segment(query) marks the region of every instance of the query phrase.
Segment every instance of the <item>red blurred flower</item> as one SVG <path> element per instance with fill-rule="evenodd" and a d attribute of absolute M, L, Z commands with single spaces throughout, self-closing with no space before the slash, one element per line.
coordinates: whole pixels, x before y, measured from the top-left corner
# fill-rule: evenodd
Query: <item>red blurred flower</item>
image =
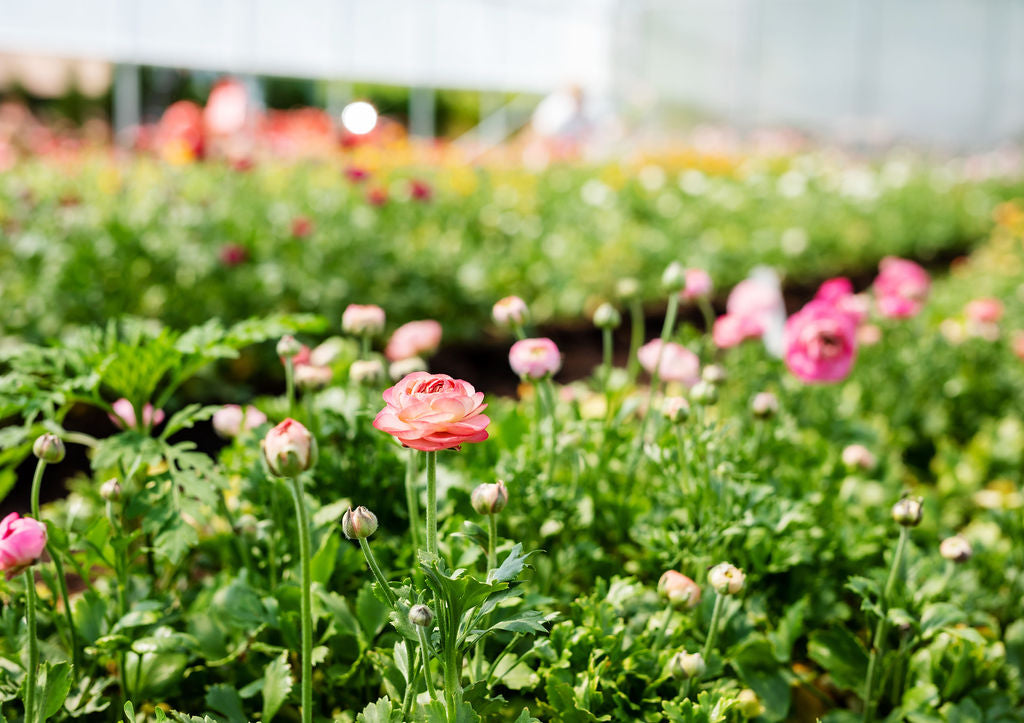
<path fill-rule="evenodd" d="M 248 252 L 246 248 L 240 244 L 236 243 L 229 243 L 222 246 L 219 253 L 220 260 L 223 265 L 229 267 L 235 267 L 245 262 L 248 257 Z"/>
<path fill-rule="evenodd" d="M 432 199 L 433 191 L 431 186 L 425 181 L 417 179 L 410 180 L 410 194 L 412 199 L 423 202 L 428 202 Z"/>
<path fill-rule="evenodd" d="M 298 238 L 300 239 L 308 237 L 313 232 L 314 226 L 312 220 L 305 216 L 298 216 L 293 219 L 291 226 L 291 233 L 294 238 Z"/>
<path fill-rule="evenodd" d="M 383 206 L 388 202 L 389 198 L 387 190 L 381 187 L 373 187 L 367 193 L 367 201 L 371 204 L 377 206 Z"/>

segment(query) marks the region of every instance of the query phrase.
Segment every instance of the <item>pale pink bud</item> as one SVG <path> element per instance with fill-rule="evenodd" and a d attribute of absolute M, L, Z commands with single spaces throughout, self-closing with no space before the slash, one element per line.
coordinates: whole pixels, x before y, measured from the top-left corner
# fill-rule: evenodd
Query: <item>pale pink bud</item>
<path fill-rule="evenodd" d="M 349 376 L 352 382 L 356 384 L 374 385 L 385 381 L 385 371 L 383 363 L 378 359 L 370 359 L 368 360 L 357 360 L 352 363 L 349 370 Z"/>
<path fill-rule="evenodd" d="M 360 506 L 354 509 L 350 508 L 344 515 L 342 521 L 342 528 L 343 532 L 348 539 L 362 539 L 370 537 L 377 529 L 378 525 L 378 521 L 375 515 L 364 506 Z"/>
<path fill-rule="evenodd" d="M 310 432 L 301 424 L 293 419 L 288 418 L 270 430 L 264 439 L 262 445 L 265 458 L 272 473 L 279 477 L 295 477 L 312 467 L 316 460 L 316 448 L 315 441 Z"/>
<path fill-rule="evenodd" d="M 380 306 L 374 305 L 349 304 L 342 314 L 342 328 L 345 333 L 359 336 L 364 335 L 376 335 L 381 333 L 384 329 L 386 318 L 385 312 Z"/>
<path fill-rule="evenodd" d="M 99 492 L 101 497 L 105 500 L 113 502 L 120 500 L 122 492 L 122 488 L 119 482 L 116 478 L 112 478 L 101 484 Z"/>
<path fill-rule="evenodd" d="M 686 398 L 678 396 L 668 396 L 663 399 L 661 406 L 662 413 L 665 418 L 674 423 L 679 423 L 685 421 L 689 418 L 690 408 L 689 402 Z"/>
<path fill-rule="evenodd" d="M 613 329 L 618 327 L 621 322 L 621 317 L 618 311 L 610 303 L 604 302 L 594 311 L 593 320 L 595 326 L 601 329 Z"/>
<path fill-rule="evenodd" d="M 477 513 L 483 515 L 492 515 L 500 513 L 505 507 L 508 501 L 508 492 L 503 480 L 495 483 L 484 483 L 477 486 L 471 494 L 471 504 Z"/>
<path fill-rule="evenodd" d="M 672 262 L 663 272 L 661 280 L 663 288 L 668 292 L 681 292 L 684 288 L 686 284 L 686 271 L 679 262 Z"/>
<path fill-rule="evenodd" d="M 329 384 L 333 376 L 333 372 L 331 368 L 326 366 L 314 366 L 311 364 L 304 364 L 295 368 L 294 373 L 294 377 L 296 385 L 306 390 L 321 388 Z"/>
<path fill-rule="evenodd" d="M 701 653 L 688 653 L 685 651 L 680 651 L 670 659 L 669 668 L 674 677 L 686 679 L 702 677 L 706 671 L 706 664 Z"/>
<path fill-rule="evenodd" d="M 278 356 L 286 360 L 296 356 L 302 351 L 303 345 L 291 335 L 284 335 L 278 342 L 276 346 L 276 351 Z"/>
<path fill-rule="evenodd" d="M 557 373 L 561 366 L 561 357 L 558 348 L 550 338 L 532 338 L 518 341 L 512 345 L 509 354 L 509 363 L 514 372 L 522 378 L 533 379 L 539 379 Z"/>
<path fill-rule="evenodd" d="M 972 556 L 973 552 L 972 548 L 968 540 L 961 535 L 954 535 L 943 540 L 940 544 L 940 555 L 944 558 L 951 561 L 959 563 L 967 561 Z"/>
<path fill-rule="evenodd" d="M 685 270 L 685 286 L 680 296 L 685 300 L 692 301 L 701 298 L 707 298 L 711 294 L 713 287 L 712 280 L 710 276 L 705 270 L 696 268 L 690 268 Z"/>
<path fill-rule="evenodd" d="M 52 433 L 45 433 L 37 438 L 33 445 L 33 453 L 40 460 L 48 464 L 55 464 L 61 462 L 65 456 L 65 446 L 61 439 Z"/>
<path fill-rule="evenodd" d="M 753 397 L 751 404 L 751 409 L 754 416 L 760 419 L 768 419 L 776 415 L 779 409 L 779 402 L 777 396 L 771 392 L 760 392 Z"/>
<path fill-rule="evenodd" d="M 709 571 L 708 580 L 714 590 L 719 594 L 723 595 L 727 594 L 732 595 L 737 594 L 742 591 L 745 583 L 745 574 L 739 569 L 728 563 L 722 563 L 715 566 Z"/>
<path fill-rule="evenodd" d="M 329 366 L 340 357 L 345 349 L 346 343 L 343 339 L 337 337 L 333 337 L 326 340 L 311 350 L 309 357 L 309 364 L 313 366 L 324 367 Z"/>
<path fill-rule="evenodd" d="M 637 355 L 641 365 L 647 373 L 652 375 L 657 364 L 659 378 L 664 381 L 680 382 L 688 386 L 692 386 L 699 380 L 700 368 L 699 358 L 687 348 L 675 342 L 668 342 L 663 345 L 660 339 L 655 339 L 638 348 Z"/>
<path fill-rule="evenodd" d="M 908 496 L 901 499 L 892 507 L 892 515 L 894 520 L 903 527 L 914 527 L 919 524 L 923 515 L 922 504 L 920 498 L 913 498 Z"/>
<path fill-rule="evenodd" d="M 860 469 L 866 471 L 871 471 L 875 469 L 877 462 L 875 455 L 865 446 L 861 444 L 850 444 L 843 449 L 841 455 L 843 464 L 850 469 Z"/>
<path fill-rule="evenodd" d="M 0 521 L 0 571 L 4 571 L 8 580 L 36 561 L 41 555 L 46 546 L 47 538 L 46 526 L 37 520 L 27 517 L 20 517 L 17 512 L 12 512 Z"/>
<path fill-rule="evenodd" d="M 233 403 L 222 407 L 213 414 L 212 421 L 214 430 L 221 438 L 235 438 L 244 431 L 250 431 L 265 423 L 267 419 L 266 415 L 254 406 L 250 405 L 244 408 Z"/>
<path fill-rule="evenodd" d="M 693 608 L 699 603 L 701 596 L 701 590 L 698 584 L 687 576 L 682 574 L 675 570 L 668 570 L 660 578 L 658 584 L 658 591 L 667 598 L 672 605 L 679 607 Z"/>
<path fill-rule="evenodd" d="M 518 326 L 524 323 L 528 314 L 528 308 L 525 302 L 521 297 L 513 296 L 504 297 L 494 304 L 492 311 L 492 315 L 496 323 L 500 326 L 506 327 L 516 325 Z"/>

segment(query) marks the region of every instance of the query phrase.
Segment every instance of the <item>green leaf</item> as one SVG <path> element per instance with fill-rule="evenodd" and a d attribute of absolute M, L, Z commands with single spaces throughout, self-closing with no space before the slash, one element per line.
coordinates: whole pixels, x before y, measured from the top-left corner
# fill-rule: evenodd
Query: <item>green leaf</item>
<path fill-rule="evenodd" d="M 45 664 L 43 670 L 42 681 L 37 681 L 37 686 L 42 689 L 41 704 L 36 710 L 40 723 L 55 715 L 62 707 L 67 697 L 71 687 L 71 665 L 65 661 L 55 665 Z"/>
<path fill-rule="evenodd" d="M 786 716 L 790 703 L 790 686 L 784 670 L 775 657 L 774 647 L 766 639 L 750 638 L 731 652 L 732 663 L 742 681 L 756 692 L 765 707 L 765 713 L 771 719 L 780 720 Z"/>
<path fill-rule="evenodd" d="M 508 582 L 516 579 L 525 567 L 529 557 L 533 555 L 537 551 L 522 555 L 522 543 L 516 543 L 499 567 L 488 572 L 487 583 L 502 582 Z"/>
<path fill-rule="evenodd" d="M 357 716 L 357 722 L 366 723 L 390 723 L 393 710 L 392 704 L 388 696 L 384 696 L 373 703 L 368 704 Z"/>
<path fill-rule="evenodd" d="M 337 554 L 341 543 L 339 534 L 325 534 L 319 548 L 310 560 L 312 580 L 325 585 L 333 573 L 337 560 Z"/>
<path fill-rule="evenodd" d="M 293 684 L 290 665 L 287 660 L 287 653 L 282 653 L 279 657 L 273 660 L 267 667 L 264 674 L 262 722 L 268 723 L 272 720 L 291 691 Z"/>
<path fill-rule="evenodd" d="M 220 683 L 210 687 L 205 698 L 206 706 L 226 717 L 229 723 L 247 723 L 248 719 L 244 714 L 241 697 L 235 688 L 227 684 Z"/>
<path fill-rule="evenodd" d="M 808 651 L 811 658 L 829 672 L 837 686 L 842 689 L 853 690 L 860 690 L 864 683 L 868 661 L 868 654 L 862 643 L 845 628 L 839 627 L 812 633 L 808 645 Z"/>
<path fill-rule="evenodd" d="M 356 601 L 356 614 L 367 641 L 372 641 L 383 629 L 388 619 L 389 608 L 386 603 L 379 600 L 374 594 L 371 588 L 367 585 L 360 589 Z"/>

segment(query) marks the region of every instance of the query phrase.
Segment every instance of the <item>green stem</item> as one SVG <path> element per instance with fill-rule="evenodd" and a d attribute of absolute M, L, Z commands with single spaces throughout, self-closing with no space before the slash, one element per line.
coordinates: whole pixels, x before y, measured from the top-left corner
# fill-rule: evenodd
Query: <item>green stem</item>
<path fill-rule="evenodd" d="M 664 644 L 671 622 L 674 610 L 672 604 L 670 603 L 666 606 L 664 620 L 658 631 L 655 641 L 654 650 L 660 650 Z"/>
<path fill-rule="evenodd" d="M 359 543 L 370 569 L 387 600 L 390 607 L 397 612 L 397 602 L 394 594 L 390 587 L 388 582 L 381 569 L 370 546 L 369 540 L 365 538 L 359 538 Z"/>
<path fill-rule="evenodd" d="M 420 546 L 418 522 L 418 507 L 416 491 L 417 471 L 417 459 L 416 450 L 409 449 L 406 462 L 405 489 L 407 509 L 411 537 L 414 550 L 418 550 Z"/>
<path fill-rule="evenodd" d="M 64 609 L 69 645 L 72 657 L 73 671 L 76 680 L 79 673 L 80 660 L 78 642 L 71 609 L 63 562 L 57 548 L 51 542 L 48 533 L 46 548 L 54 563 L 58 590 Z M 42 479 L 47 463 L 40 458 L 37 463 L 32 482 L 30 504 L 32 517 L 43 524 L 47 524 L 41 517 L 39 499 Z"/>
<path fill-rule="evenodd" d="M 365 360 L 369 359 L 371 344 L 371 335 L 365 333 L 361 336 L 360 347 L 360 353 L 359 360 Z"/>
<path fill-rule="evenodd" d="M 115 572 L 117 580 L 117 587 L 118 613 L 119 619 L 123 618 L 128 612 L 127 590 L 128 586 L 128 567 L 127 550 L 124 541 L 123 525 L 114 512 L 113 504 L 109 499 L 106 503 L 106 514 L 114 536 L 113 545 L 115 553 Z M 127 656 L 123 651 L 119 656 L 119 673 L 122 698 L 126 700 L 131 700 L 126 671 Z"/>
<path fill-rule="evenodd" d="M 874 689 L 877 667 L 884 654 L 886 638 L 888 631 L 888 610 L 896 580 L 902 567 L 902 560 L 906 544 L 909 537 L 909 527 L 901 526 L 900 535 L 881 600 L 881 616 L 875 630 L 865 683 L 863 722 L 868 723 L 874 720 L 875 711 L 878 701 L 874 701 Z"/>
<path fill-rule="evenodd" d="M 516 633 L 498 656 L 496 656 L 489 667 L 484 680 L 487 686 L 490 687 L 490 682 L 496 670 L 498 664 L 518 641 L 521 637 L 523 633 Z"/>
<path fill-rule="evenodd" d="M 497 567 L 496 556 L 497 524 L 497 516 L 493 514 L 487 516 L 488 518 L 488 542 L 487 559 L 488 571 Z"/>
<path fill-rule="evenodd" d="M 306 388 L 303 393 L 303 399 L 308 427 L 315 437 L 319 436 L 319 427 L 317 418 L 315 414 L 314 401 L 314 396 L 315 392 L 311 389 Z"/>
<path fill-rule="evenodd" d="M 602 330 L 603 357 L 601 375 L 601 381 L 604 392 L 608 393 L 613 364 L 613 330 L 607 327 Z"/>
<path fill-rule="evenodd" d="M 285 360 L 286 392 L 287 406 L 289 417 L 295 417 L 295 395 L 294 372 L 294 363 L 292 357 L 287 357 Z"/>
<path fill-rule="evenodd" d="M 457 723 L 458 704 L 461 697 L 460 674 L 458 659 L 459 655 L 456 645 L 451 644 L 444 668 L 444 695 L 448 712 L 449 723 Z"/>
<path fill-rule="evenodd" d="M 302 643 L 301 709 L 303 723 L 312 723 L 312 631 L 311 590 L 311 548 L 309 524 L 300 477 L 291 478 L 297 523 L 299 530 L 301 574 L 301 621 Z"/>
<path fill-rule="evenodd" d="M 646 407 L 629 465 L 630 472 L 634 469 L 642 453 L 647 434 L 648 421 L 654 416 L 653 404 L 660 380 L 660 367 L 664 354 L 665 346 L 671 335 L 675 324 L 679 303 L 679 294 L 674 292 L 669 297 L 667 311 L 660 338 L 661 342 L 652 372 Z"/>
<path fill-rule="evenodd" d="M 430 658 L 429 654 L 430 648 L 425 627 L 416 625 L 417 635 L 419 639 L 422 659 L 424 676 L 427 690 L 432 701 L 436 699 L 436 690 L 433 683 L 432 674 L 430 668 Z"/>
<path fill-rule="evenodd" d="M 34 574 L 31 566 L 24 571 L 24 579 L 26 587 L 26 616 L 28 628 L 28 667 L 26 673 L 24 706 L 25 704 L 25 723 L 33 723 L 35 719 L 36 685 L 37 671 L 39 660 L 38 642 L 36 635 L 36 594 Z"/>
<path fill-rule="evenodd" d="M 716 598 L 711 621 L 708 633 L 702 653 L 706 665 L 708 661 L 716 637 L 725 597 L 724 595 L 716 593 Z"/>
<path fill-rule="evenodd" d="M 425 452 L 426 458 L 427 484 L 426 534 L 426 549 L 428 558 L 435 561 L 438 557 L 437 522 L 437 506 L 436 451 Z"/>
<path fill-rule="evenodd" d="M 550 427 L 548 431 L 547 447 L 548 457 L 547 478 L 549 482 L 553 481 L 554 477 L 556 458 L 556 400 L 552 382 L 549 376 L 539 382 L 538 385 L 543 391 L 543 395 L 547 407 L 547 411 L 550 421 Z"/>
<path fill-rule="evenodd" d="M 645 321 L 642 300 L 636 299 L 630 303 L 631 333 L 630 346 L 627 365 L 628 374 L 631 381 L 635 381 L 639 372 L 639 360 L 637 356 L 637 351 L 643 343 L 645 335 Z"/>
<path fill-rule="evenodd" d="M 412 659 L 409 671 L 410 676 L 403 696 L 402 711 L 402 721 L 410 720 L 410 715 L 414 692 L 418 675 L 418 659 L 421 652 L 417 649 L 412 650 Z"/>

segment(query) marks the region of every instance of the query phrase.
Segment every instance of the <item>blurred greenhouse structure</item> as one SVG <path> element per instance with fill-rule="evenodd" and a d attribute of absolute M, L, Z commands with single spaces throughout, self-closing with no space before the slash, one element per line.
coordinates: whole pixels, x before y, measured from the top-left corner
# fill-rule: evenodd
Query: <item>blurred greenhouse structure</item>
<path fill-rule="evenodd" d="M 785 125 L 832 140 L 867 147 L 903 142 L 961 148 L 989 147 L 1018 138 L 1024 130 L 1024 43 L 1024 3 L 1006 0 L 518 0 L 295 0 L 285 3 L 262 0 L 92 0 L 85 3 L 68 0 L 0 1 L 0 86 L 23 82 L 24 55 L 77 59 L 108 64 L 107 82 L 113 84 L 114 125 L 124 127 L 140 121 L 139 66 L 155 66 L 248 76 L 286 76 L 329 81 L 325 104 L 334 111 L 347 100 L 351 82 L 371 82 L 407 87 L 410 130 L 422 136 L 435 134 L 435 89 L 454 88 L 489 94 L 480 115 L 497 117 L 496 138 L 515 129 L 529 115 L 520 108 L 516 121 L 501 115 L 502 104 L 524 93 L 531 108 L 543 94 L 579 87 L 602 120 L 619 119 L 635 134 L 662 134 L 693 120 L 723 121 L 742 129 Z"/>

